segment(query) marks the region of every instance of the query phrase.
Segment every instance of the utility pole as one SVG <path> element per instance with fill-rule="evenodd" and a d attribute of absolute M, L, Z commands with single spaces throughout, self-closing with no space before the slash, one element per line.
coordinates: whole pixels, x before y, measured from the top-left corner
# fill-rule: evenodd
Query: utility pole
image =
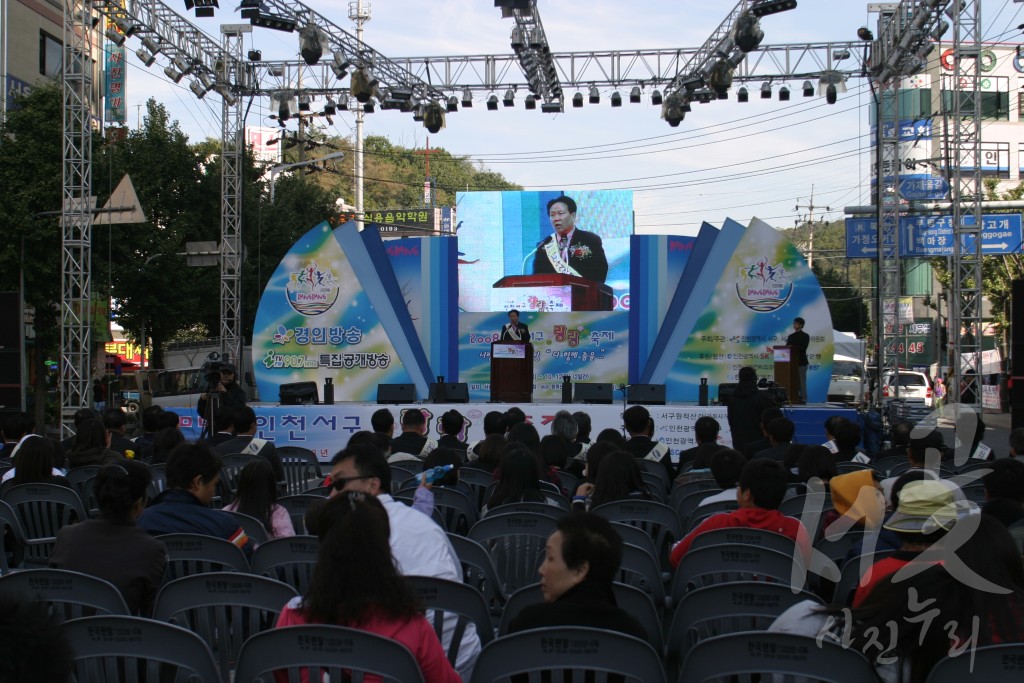
<path fill-rule="evenodd" d="M 426 139 L 426 145 L 424 150 L 414 150 L 414 154 L 425 156 L 425 177 L 423 197 L 424 206 L 430 208 L 434 206 L 434 196 L 432 192 L 432 178 L 430 172 L 429 160 L 432 152 L 437 150 L 431 150 L 429 142 L 429 136 Z"/>
<path fill-rule="evenodd" d="M 794 212 L 798 212 L 802 209 L 808 209 L 808 215 L 809 237 L 808 252 L 808 267 L 813 268 L 814 231 L 814 212 L 816 208 L 821 208 L 820 206 L 816 207 L 814 203 L 814 186 L 812 183 L 811 196 L 810 194 L 809 204 L 805 205 L 797 204 L 794 208 Z M 826 212 L 831 210 L 829 206 L 824 206 Z"/>
<path fill-rule="evenodd" d="M 354 153 L 355 203 L 357 229 L 361 231 L 364 227 L 363 218 L 365 213 L 364 200 L 364 161 L 363 138 L 363 123 L 364 111 L 362 105 L 357 103 L 355 108 L 356 118 Z M 356 25 L 356 41 L 361 44 L 363 39 L 363 26 L 370 18 L 370 6 L 368 0 L 355 0 L 349 4 L 349 17 Z"/>

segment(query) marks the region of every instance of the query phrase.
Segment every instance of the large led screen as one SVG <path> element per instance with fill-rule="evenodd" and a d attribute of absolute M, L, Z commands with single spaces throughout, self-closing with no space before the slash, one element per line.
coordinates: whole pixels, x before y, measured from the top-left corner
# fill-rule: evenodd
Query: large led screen
<path fill-rule="evenodd" d="M 570 310 L 603 310 L 570 308 L 565 292 L 555 287 L 525 286 L 517 276 L 550 275 L 560 274 L 576 276 L 596 285 L 607 285 L 611 291 L 611 304 L 605 310 L 629 310 L 629 249 L 633 226 L 633 192 L 624 190 L 566 190 L 538 192 L 466 192 L 457 195 L 459 255 L 459 309 L 468 312 L 491 312 L 513 309 L 542 312 L 566 312 Z M 494 287 L 502 279 L 506 286 Z"/>

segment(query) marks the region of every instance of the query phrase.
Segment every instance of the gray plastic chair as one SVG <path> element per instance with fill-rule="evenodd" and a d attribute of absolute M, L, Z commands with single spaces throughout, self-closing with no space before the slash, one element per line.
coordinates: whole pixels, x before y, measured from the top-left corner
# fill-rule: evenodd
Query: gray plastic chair
<path fill-rule="evenodd" d="M 648 635 L 648 641 L 658 654 L 663 651 L 664 645 L 662 621 L 658 610 L 648 594 L 633 586 L 615 582 L 613 588 L 617 605 L 638 620 L 644 627 Z M 498 627 L 498 637 L 509 635 L 510 624 L 522 609 L 530 605 L 543 603 L 544 599 L 539 582 L 520 589 L 510 596 Z"/>
<path fill-rule="evenodd" d="M 624 543 L 621 567 L 616 580 L 622 583 L 636 587 L 646 593 L 658 608 L 671 608 L 671 602 L 666 596 L 662 573 L 658 561 L 650 552 L 639 547 Z"/>
<path fill-rule="evenodd" d="M 548 503 L 523 501 L 523 502 L 508 503 L 489 509 L 483 517 L 488 517 L 503 514 L 534 513 L 542 514 L 557 520 L 568 514 L 563 508 Z"/>
<path fill-rule="evenodd" d="M 283 627 L 260 633 L 248 639 L 242 646 L 234 679 L 236 683 L 274 680 L 273 672 L 279 672 L 290 681 L 298 679 L 299 670 L 313 668 L 328 676 L 331 681 L 352 681 L 358 683 L 364 680 L 363 673 L 370 673 L 380 676 L 386 683 L 423 683 L 423 676 L 415 659 L 408 649 L 395 641 L 363 631 L 336 626 L 317 625 Z"/>
<path fill-rule="evenodd" d="M 306 533 L 305 524 L 305 516 L 309 509 L 318 504 L 322 504 L 324 500 L 323 496 L 307 494 L 294 495 L 284 496 L 278 499 L 277 503 L 286 509 L 291 517 L 294 529 L 297 535 Z"/>
<path fill-rule="evenodd" d="M 95 498 L 94 487 L 94 483 L 87 488 L 87 482 L 95 477 L 102 468 L 100 465 L 88 465 L 69 470 L 65 476 L 67 480 L 79 495 L 85 506 L 89 517 L 96 517 L 98 514 L 98 504 Z"/>
<path fill-rule="evenodd" d="M 467 584 L 434 577 L 420 576 L 407 576 L 415 592 L 428 611 L 427 616 L 440 640 L 447 615 L 453 615 L 457 618 L 447 657 L 452 666 L 456 665 L 459 649 L 465 632 L 470 624 L 474 625 L 481 644 L 484 645 L 494 639 L 494 631 L 488 606 L 483 597 L 477 590 Z"/>
<path fill-rule="evenodd" d="M 1024 658 L 1024 644 L 1017 643 L 976 647 L 973 651 L 968 650 L 956 657 L 946 657 L 937 662 L 926 679 L 926 683 L 962 683 L 966 681 L 1017 681 L 1021 680 L 1022 662 Z"/>
<path fill-rule="evenodd" d="M 198 534 L 176 533 L 156 536 L 167 548 L 167 565 L 164 583 L 180 578 L 197 574 L 226 571 L 249 572 L 249 563 L 243 551 L 232 543 L 224 539 Z"/>
<path fill-rule="evenodd" d="M 235 511 L 223 510 L 223 512 L 232 516 L 250 539 L 257 544 L 261 544 L 268 541 L 268 537 L 266 529 L 261 521 L 250 515 Z"/>
<path fill-rule="evenodd" d="M 678 517 L 684 526 L 688 526 L 693 514 L 698 508 L 703 500 L 708 497 L 721 490 L 716 484 L 714 488 L 692 490 L 684 495 L 677 497 L 675 491 L 670 498 L 669 504 L 676 512 Z"/>
<path fill-rule="evenodd" d="M 283 446 L 275 449 L 282 463 L 285 474 L 285 487 L 287 495 L 299 495 L 311 486 L 322 481 L 321 468 L 318 460 L 314 452 L 305 448 L 294 446 Z"/>
<path fill-rule="evenodd" d="M 620 536 L 624 543 L 638 547 L 645 550 L 653 556 L 657 557 L 657 549 L 652 538 L 644 530 L 622 522 L 612 522 L 612 527 Z M 666 582 L 670 579 L 670 575 L 666 572 L 663 578 Z"/>
<path fill-rule="evenodd" d="M 741 581 L 710 586 L 687 593 L 678 604 L 666 635 L 667 648 L 665 662 L 670 679 L 675 679 L 679 669 L 691 648 L 702 640 L 716 636 L 755 629 L 767 629 L 776 618 L 791 606 L 804 600 L 811 600 L 821 603 L 818 597 L 805 591 L 793 592 L 788 585 L 754 581 Z"/>
<path fill-rule="evenodd" d="M 658 551 L 656 558 L 664 569 L 668 569 L 668 558 L 672 544 L 683 537 L 680 521 L 672 508 L 664 504 L 653 501 L 637 500 L 630 499 L 616 501 L 595 507 L 591 511 L 613 522 L 621 522 L 644 529 L 652 538 Z"/>
<path fill-rule="evenodd" d="M 861 568 L 862 560 L 864 555 L 851 559 L 843 565 L 840 571 L 840 580 L 836 583 L 832 598 L 832 603 L 840 605 L 852 605 L 852 600 L 862 575 Z M 870 555 L 870 563 L 866 563 L 866 567 L 892 554 L 894 550 L 878 551 Z"/>
<path fill-rule="evenodd" d="M 559 626 L 551 628 L 528 630 L 499 638 L 486 646 L 478 659 L 470 683 L 504 683 L 525 674 L 538 674 L 548 671 L 551 680 L 578 680 L 587 680 L 596 683 L 605 683 L 610 680 L 624 680 L 629 683 L 666 683 L 666 677 L 658 654 L 648 642 L 617 632 L 592 628 Z"/>
<path fill-rule="evenodd" d="M 873 666 L 864 655 L 852 648 L 848 649 L 828 641 L 817 643 L 814 638 L 791 634 L 749 631 L 709 638 L 694 646 L 684 661 L 678 681 L 709 683 L 713 681 L 741 683 L 763 679 L 772 674 L 790 675 L 828 683 L 847 683 L 851 681 L 875 681 L 877 677 Z"/>
<path fill-rule="evenodd" d="M 79 496 L 73 489 L 55 484 L 38 483 L 16 485 L 8 491 L 3 498 L 17 513 L 25 541 L 25 551 L 23 564 L 27 566 L 45 566 L 55 543 L 57 532 L 65 525 L 87 519 L 87 513 Z"/>
<path fill-rule="evenodd" d="M 64 621 L 99 614 L 120 615 L 130 615 L 129 610 L 123 597 L 117 587 L 105 580 L 90 575 L 59 569 L 41 568 L 12 572 L 0 578 L 0 595 L 32 601 L 45 601 L 56 607 L 52 612 Z"/>
<path fill-rule="evenodd" d="M 508 598 L 492 559 L 485 547 L 476 541 L 456 534 L 448 533 L 448 538 L 454 549 L 462 567 L 464 583 L 479 591 L 484 598 L 492 618 L 492 623 L 496 623 L 501 616 Z"/>
<path fill-rule="evenodd" d="M 683 557 L 673 576 L 671 595 L 673 604 L 678 605 L 688 591 L 716 583 L 746 580 L 769 581 L 791 585 L 795 563 L 799 567 L 799 561 L 792 555 L 754 546 L 717 545 L 708 547 L 689 550 Z M 804 584 L 795 587 L 803 591 Z"/>
<path fill-rule="evenodd" d="M 127 616 L 96 616 L 67 621 L 63 626 L 63 632 L 70 642 L 75 659 L 75 681 L 117 681 L 121 683 L 155 683 L 191 680 L 218 683 L 221 679 L 209 648 L 200 637 L 183 628 L 149 619 Z"/>
<path fill-rule="evenodd" d="M 435 509 L 439 510 L 444 518 L 446 530 L 465 535 L 477 520 L 477 510 L 470 496 L 456 489 L 445 487 L 433 487 Z"/>
<path fill-rule="evenodd" d="M 223 679 L 227 680 L 244 641 L 254 634 L 273 628 L 283 607 L 299 594 L 291 586 L 266 577 L 234 572 L 215 572 L 206 574 L 189 576 L 165 584 L 158 593 L 154 605 L 152 618 L 158 621 L 170 622 L 196 633 L 209 645 L 215 656 Z"/>
<path fill-rule="evenodd" d="M 0 575 L 8 573 L 13 567 L 17 567 L 22 564 L 25 542 L 20 520 L 15 510 L 5 502 L 0 499 Z M 11 548 L 6 547 L 8 540 L 13 541 Z"/>
<path fill-rule="evenodd" d="M 152 476 L 152 480 L 147 487 L 147 494 L 150 500 L 154 499 L 167 488 L 166 471 L 166 464 L 164 463 L 150 465 L 150 472 Z"/>
<path fill-rule="evenodd" d="M 504 593 L 510 593 L 537 580 L 537 570 L 543 555 L 548 537 L 557 529 L 557 521 L 543 514 L 518 513 L 488 516 L 477 522 L 470 530 L 468 537 L 484 546 L 492 559 L 502 583 Z"/>
<path fill-rule="evenodd" d="M 672 485 L 665 467 L 662 463 L 650 460 L 641 459 L 637 461 L 642 473 L 647 473 L 652 475 L 660 484 L 660 488 L 656 491 L 652 490 L 652 493 L 659 495 L 664 500 Z"/>
<path fill-rule="evenodd" d="M 319 542 L 316 536 L 295 536 L 269 540 L 256 548 L 251 564 L 252 573 L 269 577 L 287 584 L 301 594 L 305 594 L 316 562 Z"/>
<path fill-rule="evenodd" d="M 473 493 L 473 501 L 476 506 L 478 513 L 488 499 L 484 496 L 493 480 L 493 476 L 492 472 L 467 465 L 461 468 L 459 472 L 460 482 L 466 483 L 471 489 Z"/>
<path fill-rule="evenodd" d="M 718 514 L 725 513 L 738 509 L 738 502 L 733 499 L 728 501 L 720 501 L 703 505 L 699 505 L 692 512 L 688 519 L 685 533 L 687 534 L 691 532 L 704 521 L 710 517 Z"/>
<path fill-rule="evenodd" d="M 792 555 L 795 551 L 795 540 L 781 534 L 760 529 L 739 527 L 717 529 L 704 532 L 694 537 L 690 547 L 690 550 L 717 545 L 741 544 L 762 547 Z"/>

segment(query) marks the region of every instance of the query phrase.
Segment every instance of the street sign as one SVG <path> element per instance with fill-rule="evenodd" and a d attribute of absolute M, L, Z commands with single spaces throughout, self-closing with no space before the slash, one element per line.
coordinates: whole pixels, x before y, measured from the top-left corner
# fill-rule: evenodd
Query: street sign
<path fill-rule="evenodd" d="M 900 220 L 899 232 L 900 236 L 899 252 L 901 257 L 915 257 L 952 256 L 954 252 L 952 216 L 902 216 Z M 986 255 L 1022 253 L 1022 219 L 1020 214 L 988 214 L 983 216 L 982 253 Z M 875 218 L 848 218 L 846 222 L 847 258 L 875 258 L 877 254 L 877 223 Z M 969 252 L 974 250 L 973 237 L 964 235 L 964 249 Z M 965 217 L 969 225 L 971 217 Z"/>
<path fill-rule="evenodd" d="M 923 200 L 939 200 L 947 197 L 949 190 L 949 184 L 944 178 L 936 176 L 928 177 L 910 177 L 901 179 L 898 188 L 900 196 L 907 201 Z"/>

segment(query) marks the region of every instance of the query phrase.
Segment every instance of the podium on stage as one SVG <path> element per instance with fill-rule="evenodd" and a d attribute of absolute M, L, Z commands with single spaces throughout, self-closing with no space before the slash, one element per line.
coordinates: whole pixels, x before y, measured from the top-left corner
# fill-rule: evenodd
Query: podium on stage
<path fill-rule="evenodd" d="M 796 347 L 785 345 L 773 346 L 774 380 L 776 384 L 784 387 L 791 402 L 796 403 L 800 387 L 799 372 L 799 366 Z"/>
<path fill-rule="evenodd" d="M 495 402 L 531 402 L 533 386 L 533 348 L 530 342 L 504 342 L 496 341 L 491 343 L 490 401 Z"/>
<path fill-rule="evenodd" d="M 493 284 L 491 300 L 491 310 L 509 310 L 558 312 L 579 311 L 613 311 L 614 298 L 611 287 L 581 277 L 561 274 L 536 274 L 534 275 L 506 276 Z"/>

